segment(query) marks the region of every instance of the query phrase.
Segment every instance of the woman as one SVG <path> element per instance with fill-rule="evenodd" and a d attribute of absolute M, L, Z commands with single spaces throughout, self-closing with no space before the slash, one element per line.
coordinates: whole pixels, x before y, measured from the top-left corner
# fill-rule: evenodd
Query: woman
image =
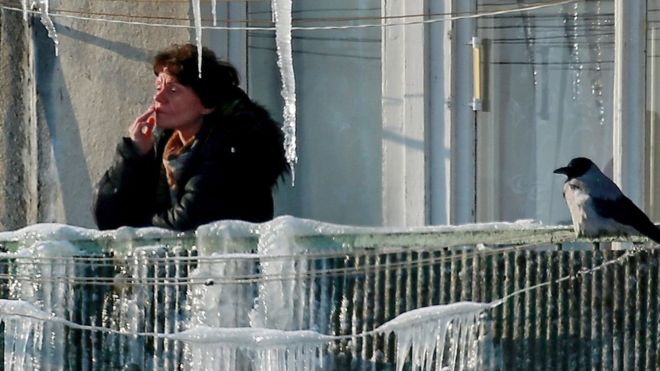
<path fill-rule="evenodd" d="M 236 219 L 254 222 L 263 222 L 273 218 L 272 190 L 281 176 L 288 172 L 280 127 L 263 108 L 252 102 L 240 88 L 236 70 L 229 64 L 218 61 L 214 53 L 205 47 L 202 54 L 202 76 L 199 78 L 197 47 L 191 44 L 173 46 L 161 52 L 154 58 L 153 69 L 156 76 L 156 90 L 153 104 L 129 126 L 129 135 L 120 142 L 114 162 L 98 183 L 94 206 L 95 221 L 100 229 L 112 229 L 122 226 L 155 226 L 178 230 L 192 230 L 203 224 L 222 219 Z"/>

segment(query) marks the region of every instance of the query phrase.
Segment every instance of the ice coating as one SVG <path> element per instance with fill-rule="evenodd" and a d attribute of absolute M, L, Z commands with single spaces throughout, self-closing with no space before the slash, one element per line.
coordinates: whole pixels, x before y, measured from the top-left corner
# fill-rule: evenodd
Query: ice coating
<path fill-rule="evenodd" d="M 276 48 L 278 57 L 277 62 L 280 72 L 282 83 L 282 89 L 281 94 L 284 99 L 283 116 L 284 121 L 282 129 L 285 137 L 284 142 L 286 158 L 291 168 L 292 182 L 295 183 L 295 164 L 297 163 L 296 134 L 296 103 L 295 80 L 291 40 L 292 24 L 292 0 L 272 0 L 271 4 L 276 33 Z"/>
<path fill-rule="evenodd" d="M 6 231 L 0 232 L 0 241 L 22 241 L 45 240 L 60 240 L 73 241 L 87 239 L 93 239 L 98 237 L 102 234 L 97 230 L 88 229 L 69 225 L 53 223 L 44 223 L 31 225 L 14 231 Z"/>
<path fill-rule="evenodd" d="M 202 30 L 201 17 L 200 0 L 192 0 L 192 7 L 194 20 L 195 34 L 195 38 L 197 47 L 198 57 L 198 75 L 201 80 L 202 76 Z"/>
<path fill-rule="evenodd" d="M 183 341 L 191 343 L 211 343 L 215 344 L 248 348 L 263 348 L 284 347 L 290 345 L 297 345 L 314 344 L 318 346 L 322 346 L 334 338 L 330 336 L 325 336 L 313 331 L 304 330 L 300 331 L 285 331 L 266 328 L 254 328 L 250 327 L 236 328 L 222 328 L 203 326 L 199 326 L 176 334 L 166 335 L 165 337 L 170 339 Z"/>
<path fill-rule="evenodd" d="M 107 311 L 110 315 L 96 331 L 116 332 L 125 360 L 138 362 L 148 356 L 145 350 L 145 336 L 157 337 L 173 343 L 185 343 L 186 358 L 197 370 L 222 364 L 227 369 L 243 369 L 247 364 L 254 369 L 313 369 L 323 365 L 322 357 L 333 339 L 326 323 L 337 306 L 321 295 L 311 314 L 308 300 L 321 292 L 328 292 L 332 287 L 321 280 L 309 281 L 308 254 L 346 252 L 366 246 L 374 238 L 414 232 L 421 236 L 428 232 L 432 234 L 453 233 L 464 236 L 479 231 L 519 231 L 539 225 L 529 220 L 512 223 L 493 223 L 465 226 L 436 226 L 409 228 L 356 227 L 282 216 L 268 223 L 258 224 L 236 221 L 220 221 L 200 227 L 195 233 L 197 252 L 189 272 L 176 273 L 186 284 L 179 287 L 163 286 L 154 291 L 154 278 L 161 277 L 168 265 L 163 263 L 173 252 L 170 245 L 148 244 L 149 240 L 176 236 L 181 234 L 156 228 L 126 228 L 105 232 L 54 224 L 37 225 L 17 231 L 0 234 L 0 238 L 25 238 L 35 242 L 25 245 L 14 255 L 49 258 L 49 264 L 38 264 L 38 258 L 19 268 L 18 283 L 12 286 L 12 296 L 33 304 L 47 318 L 38 336 L 56 338 L 67 331 L 66 327 L 82 326 L 68 320 L 70 313 L 77 313 L 79 304 L 63 282 L 65 277 L 84 277 L 67 263 L 71 257 L 84 253 L 74 244 L 65 240 L 104 238 L 125 240 L 146 238 L 122 250 L 121 270 L 113 284 L 114 306 Z M 414 310 L 403 314 L 370 332 L 360 326 L 348 330 L 345 335 L 353 339 L 380 333 L 395 333 L 399 349 L 397 361 L 400 368 L 410 351 L 416 369 L 428 369 L 439 362 L 442 366 L 467 365 L 474 361 L 478 346 L 478 314 L 490 308 L 491 304 L 465 302 Z M 169 313 L 163 328 L 149 330 L 150 312 Z M 63 352 L 58 344 L 48 344 L 48 360 L 54 364 L 63 364 Z M 186 306 L 177 312 L 160 312 L 176 299 Z M 340 321 L 351 320 L 352 310 L 341 306 Z M 326 270 L 331 267 L 316 265 L 316 269 Z M 178 290 L 181 296 L 168 296 Z M 316 322 L 308 322 L 312 315 Z"/>
<path fill-rule="evenodd" d="M 238 280 L 244 277 L 248 279 L 255 274 L 256 255 L 244 254 L 228 254 L 215 253 L 208 255 L 203 255 L 204 260 L 200 260 L 197 268 L 190 273 L 190 281 L 200 283 L 189 287 L 188 293 L 191 309 L 191 317 L 188 325 L 192 327 L 203 325 L 211 327 L 244 327 L 249 325 L 248 314 L 254 300 L 254 293 L 252 285 L 248 282 L 243 283 Z"/>
<path fill-rule="evenodd" d="M 219 221 L 200 226 L 195 232 L 198 249 L 201 255 L 208 255 L 214 252 L 226 253 L 231 252 L 237 252 L 256 251 L 260 225 L 242 221 L 229 220 L 227 221 Z"/>
<path fill-rule="evenodd" d="M 27 302 L 0 299 L 0 321 L 4 323 L 4 370 L 14 370 L 18 371 L 36 369 L 40 369 L 40 357 L 37 356 L 42 352 L 43 320 L 49 317 L 46 313 L 40 310 L 33 305 Z"/>
<path fill-rule="evenodd" d="M 478 316 L 493 305 L 487 303 L 459 302 L 457 303 L 421 308 L 404 313 L 379 327 L 376 331 L 386 333 L 395 332 L 397 340 L 397 371 L 403 370 L 410 351 L 412 351 L 412 358 L 413 369 L 423 371 L 440 370 L 447 366 L 450 370 L 474 369 L 478 361 L 476 357 L 478 353 Z"/>
<path fill-rule="evenodd" d="M 262 276 L 267 278 L 304 276 L 307 269 L 307 260 L 305 256 L 308 251 L 306 244 L 302 244 L 292 237 L 309 233 L 315 230 L 315 224 L 304 220 L 299 221 L 289 217 L 282 217 L 261 225 L 258 247 L 258 253 L 261 258 L 260 265 Z M 258 295 L 253 309 L 250 314 L 250 326 L 255 327 L 274 328 L 284 330 L 296 330 L 301 328 L 304 314 L 295 309 L 304 308 L 305 281 L 296 279 L 265 279 L 258 282 Z"/>
<path fill-rule="evenodd" d="M 45 321 L 52 319 L 50 315 L 29 302 L 20 300 L 14 300 L 0 299 L 0 317 L 3 320 L 12 319 L 10 318 L 27 319 Z"/>
<path fill-rule="evenodd" d="M 221 365 L 223 369 L 242 369 L 246 360 L 237 346 L 207 344 L 198 342 L 201 338 L 213 339 L 212 332 L 223 333 L 229 336 L 240 336 L 232 329 L 249 327 L 248 315 L 254 301 L 254 286 L 249 281 L 241 282 L 242 278 L 247 280 L 254 275 L 258 257 L 256 253 L 259 225 L 241 221 L 221 221 L 198 227 L 196 235 L 199 263 L 196 269 L 190 272 L 191 282 L 203 282 L 204 284 L 192 285 L 188 287 L 188 296 L 190 304 L 190 313 L 186 331 L 176 335 L 186 342 L 190 342 L 192 369 L 206 369 L 212 364 Z"/>
<path fill-rule="evenodd" d="M 429 322 L 437 321 L 450 320 L 455 317 L 470 314 L 477 314 L 489 308 L 493 305 L 489 303 L 463 302 L 449 304 L 425 307 L 413 310 L 403 313 L 380 326 L 376 331 L 386 333 L 408 329 L 410 327 L 423 325 Z"/>
<path fill-rule="evenodd" d="M 0 310 L 0 316 L 22 316 L 21 324 L 14 327 L 9 326 L 5 330 L 5 339 L 12 338 L 20 338 L 20 334 L 12 333 L 12 329 L 23 331 L 26 326 L 39 326 L 39 339 L 61 339 L 65 337 L 65 325 L 63 321 L 70 310 L 68 300 L 73 294 L 71 287 L 67 282 L 68 278 L 75 275 L 75 268 L 73 257 L 81 252 L 71 242 L 60 240 L 39 240 L 26 246 L 17 252 L 17 256 L 29 257 L 29 259 L 17 259 L 14 277 L 10 284 L 9 291 L 11 297 L 20 298 L 20 301 L 6 301 L 2 303 Z M 64 343 L 57 341 L 49 341 L 43 343 L 39 342 L 38 347 L 32 350 L 34 359 L 46 357 L 50 368 L 54 370 L 63 369 L 64 361 Z M 32 324 L 34 320 L 47 321 L 36 325 Z M 7 361 L 5 357 L 5 367 Z"/>
<path fill-rule="evenodd" d="M 322 362 L 321 356 L 323 349 L 332 338 L 313 331 L 284 331 L 265 328 L 215 328 L 203 326 L 199 326 L 183 332 L 166 336 L 170 339 L 183 341 L 191 346 L 193 357 L 192 364 L 194 369 L 247 369 L 281 371 L 298 370 L 302 371 L 313 370 Z M 247 363 L 251 363 L 252 367 L 246 367 Z"/>

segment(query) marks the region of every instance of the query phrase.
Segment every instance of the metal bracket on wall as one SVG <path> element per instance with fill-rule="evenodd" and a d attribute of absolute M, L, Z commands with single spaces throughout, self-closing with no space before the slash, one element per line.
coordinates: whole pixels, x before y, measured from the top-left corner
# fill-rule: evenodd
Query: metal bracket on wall
<path fill-rule="evenodd" d="M 473 80 L 472 78 L 473 86 L 473 96 L 471 104 L 473 111 L 482 111 L 482 93 L 481 88 L 482 84 L 481 79 L 481 51 L 482 45 L 481 40 L 478 36 L 473 36 L 470 43 L 472 47 L 472 68 Z"/>

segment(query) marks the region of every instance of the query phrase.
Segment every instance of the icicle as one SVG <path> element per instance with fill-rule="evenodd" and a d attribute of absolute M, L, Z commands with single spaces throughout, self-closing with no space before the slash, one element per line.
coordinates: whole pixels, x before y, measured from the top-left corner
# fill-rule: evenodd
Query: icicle
<path fill-rule="evenodd" d="M 397 338 L 397 350 L 396 371 L 402 371 L 411 351 L 412 370 L 431 371 L 435 360 L 437 370 L 443 369 L 447 365 L 449 370 L 475 369 L 467 366 L 475 363 L 474 352 L 478 335 L 478 317 L 481 312 L 492 307 L 492 303 L 459 302 L 450 304 L 426 307 L 408 311 L 387 322 L 375 330 L 380 333 L 387 334 L 394 332 Z"/>
<path fill-rule="evenodd" d="M 212 0 L 211 4 L 212 8 L 213 26 L 216 26 L 217 24 L 217 19 L 216 14 L 217 16 L 216 9 L 216 0 Z"/>
<path fill-rule="evenodd" d="M 579 38 L 579 25 L 582 21 L 581 20 L 580 5 L 576 3 L 573 5 L 572 24 L 572 46 L 571 51 L 573 59 L 571 67 L 575 70 L 575 75 L 573 83 L 573 95 L 572 99 L 576 101 L 580 93 L 579 91 L 581 83 L 583 65 L 581 61 Z"/>
<path fill-rule="evenodd" d="M 538 87 L 538 72 L 536 67 L 534 49 L 535 43 L 534 26 L 532 25 L 533 21 L 530 17 L 533 17 L 524 13 L 522 15 L 523 30 L 526 43 L 526 50 L 528 55 L 528 59 L 530 66 L 532 70 L 533 82 L 534 87 Z"/>
<path fill-rule="evenodd" d="M 28 6 L 28 4 L 29 0 L 22 0 L 22 4 L 23 16 L 24 21 L 27 22 Z"/>
<path fill-rule="evenodd" d="M 192 0 L 193 14 L 194 17 L 195 33 L 198 55 L 198 75 L 201 80 L 202 74 L 202 32 L 201 17 L 200 0 Z"/>
<path fill-rule="evenodd" d="M 295 184 L 295 171 L 294 167 L 298 160 L 296 152 L 296 106 L 295 83 L 291 43 L 291 33 L 292 29 L 291 22 L 292 0 L 272 0 L 271 4 L 276 31 L 276 40 L 278 59 L 277 63 L 279 68 L 282 81 L 282 95 L 284 99 L 283 117 L 284 119 L 283 130 L 285 137 L 284 143 L 286 154 L 286 158 L 291 168 L 292 178 L 292 184 Z"/>
<path fill-rule="evenodd" d="M 58 48 L 59 42 L 55 27 L 49 14 L 49 0 L 40 0 L 41 22 L 47 30 L 49 38 L 51 38 L 53 41 L 55 49 L 55 56 L 58 56 Z"/>

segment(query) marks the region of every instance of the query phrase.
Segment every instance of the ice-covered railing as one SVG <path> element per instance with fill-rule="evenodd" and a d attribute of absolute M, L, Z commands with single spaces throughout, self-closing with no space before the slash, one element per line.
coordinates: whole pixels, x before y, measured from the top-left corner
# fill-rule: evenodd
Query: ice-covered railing
<path fill-rule="evenodd" d="M 27 369 L 47 363 L 49 369 L 116 369 L 128 367 L 143 369 L 307 369 L 398 368 L 410 365 L 415 369 L 507 369 L 524 365 L 551 365 L 604 368 L 613 365 L 649 366 L 658 347 L 657 336 L 658 260 L 655 248 L 616 251 L 593 249 L 590 243 L 577 244 L 569 227 L 544 226 L 528 222 L 394 229 L 341 226 L 285 217 L 260 225 L 238 222 L 221 222 L 205 226 L 193 233 L 183 234 L 157 229 L 121 229 L 107 233 L 60 225 L 40 225 L 0 234 L 0 245 L 5 252 L 0 263 L 1 290 L 0 315 L 4 322 L 5 369 Z"/>

